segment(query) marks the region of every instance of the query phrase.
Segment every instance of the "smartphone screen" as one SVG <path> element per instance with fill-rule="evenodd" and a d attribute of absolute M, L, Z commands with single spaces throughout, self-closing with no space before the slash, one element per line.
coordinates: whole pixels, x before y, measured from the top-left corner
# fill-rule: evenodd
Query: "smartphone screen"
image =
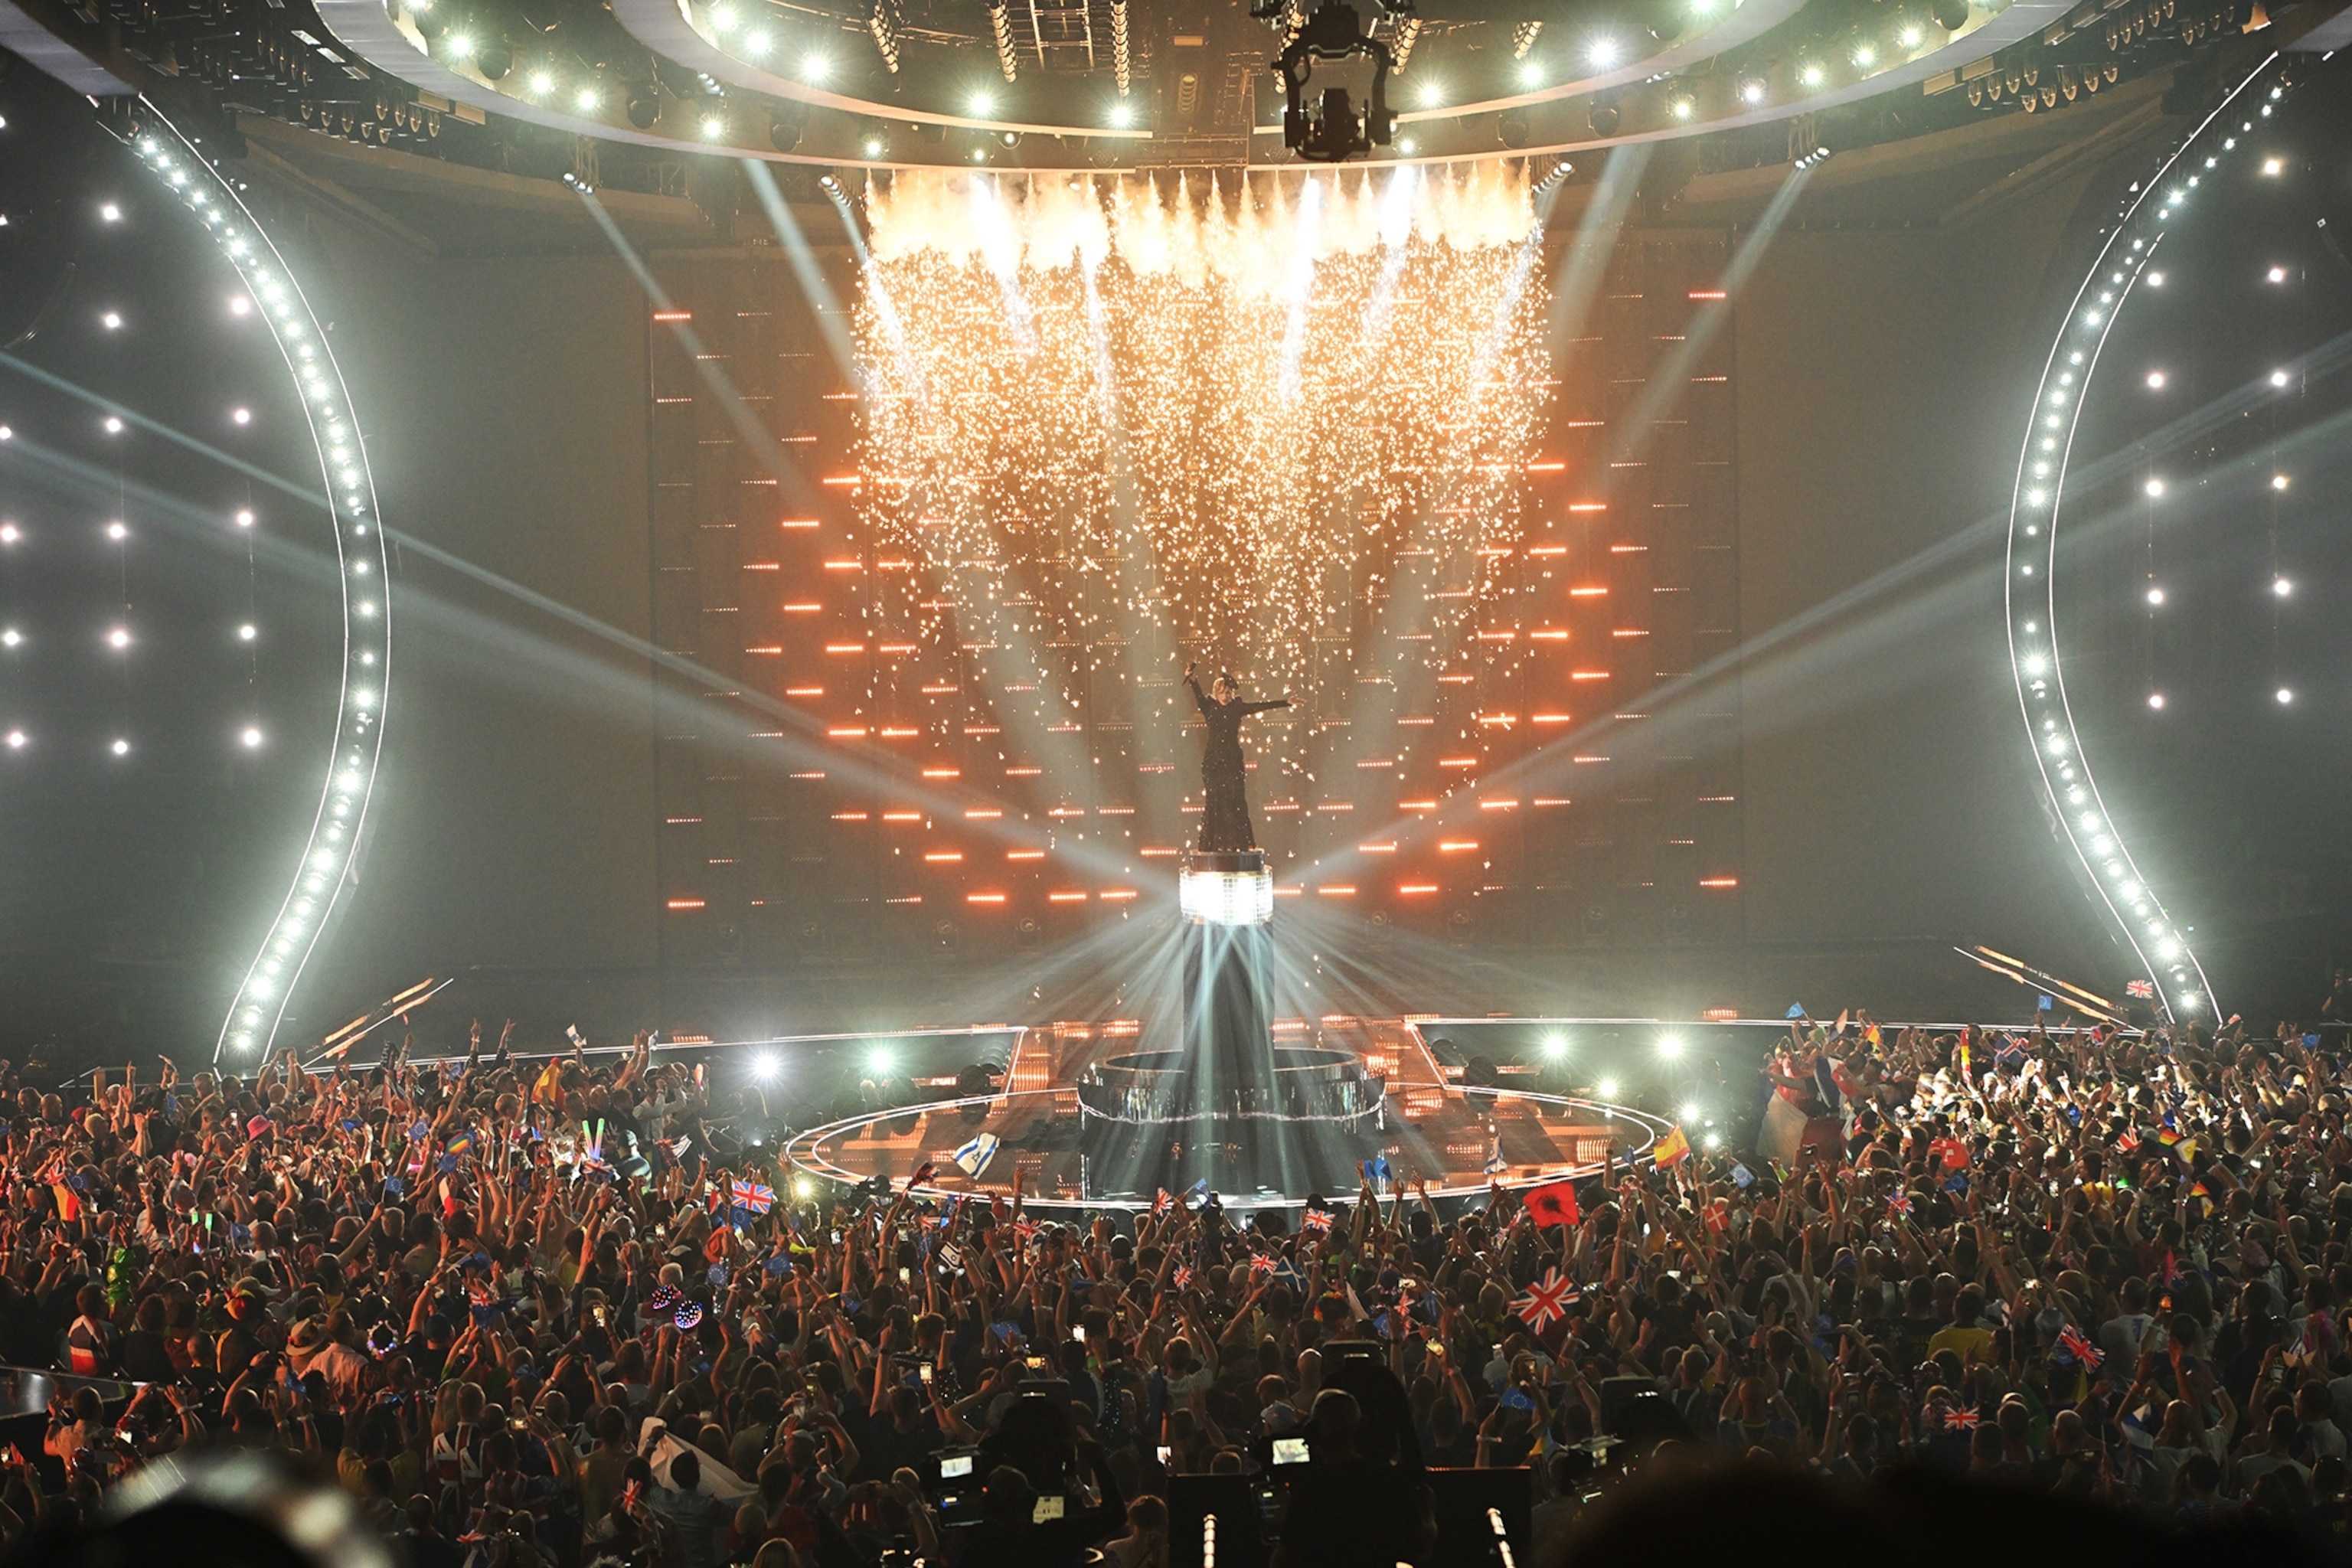
<path fill-rule="evenodd" d="M 1066 1510 L 1066 1500 L 1061 1494 L 1053 1494 L 1038 1497 L 1033 1513 L 1033 1523 L 1041 1523 L 1064 1519 Z"/>
<path fill-rule="evenodd" d="M 929 1363 L 925 1363 L 919 1369 L 919 1376 L 921 1383 L 928 1386 L 932 1384 L 934 1377 L 934 1369 Z"/>
<path fill-rule="evenodd" d="M 1303 1464 L 1308 1461 L 1307 1440 L 1302 1437 L 1284 1437 L 1275 1439 L 1272 1446 L 1272 1461 L 1277 1465 Z"/>
<path fill-rule="evenodd" d="M 1075 1340 L 1082 1344 L 1087 1341 L 1087 1332 L 1086 1328 L 1082 1325 L 1073 1325 L 1072 1331 Z"/>
<path fill-rule="evenodd" d="M 966 1479 L 972 1475 L 975 1462 L 973 1455 L 964 1455 L 943 1457 L 940 1463 L 940 1473 L 942 1479 Z"/>
<path fill-rule="evenodd" d="M 1158 1462 L 1164 1467 L 1171 1462 L 1172 1454 L 1171 1447 L 1165 1445 L 1160 1445 L 1157 1449 Z"/>

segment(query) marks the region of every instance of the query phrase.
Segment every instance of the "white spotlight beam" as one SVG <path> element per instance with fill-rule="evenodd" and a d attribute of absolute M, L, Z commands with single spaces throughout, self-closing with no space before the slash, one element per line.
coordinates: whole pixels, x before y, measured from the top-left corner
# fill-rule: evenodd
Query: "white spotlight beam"
<path fill-rule="evenodd" d="M 2219 1017 L 2219 1008 L 2196 954 L 2141 870 L 2107 809 L 2081 742 L 2063 679 L 2054 576 L 2064 481 L 2084 399 L 2114 323 L 2171 227 L 2195 205 L 2186 162 L 2193 153 L 2225 160 L 2241 153 L 2231 123 L 2252 123 L 2251 96 L 2280 58 L 2274 52 L 2255 67 L 2132 194 L 2072 300 L 2040 377 L 2014 479 L 2005 555 L 2004 610 L 2012 675 L 2027 740 L 2051 809 L 2105 907 L 2153 983 L 2166 1013 Z"/>
<path fill-rule="evenodd" d="M 236 269 L 271 330 L 304 410 L 320 467 L 338 570 L 343 642 L 336 721 L 320 798 L 288 889 L 241 979 L 216 1040 L 214 1058 L 258 1059 L 274 1043 L 296 986 L 314 954 L 349 879 L 380 758 L 390 669 L 388 563 L 365 447 L 353 418 L 349 391 L 322 326 L 283 258 L 205 154 L 152 101 L 143 100 L 143 125 L 132 145 L 151 173 L 185 205 Z"/>

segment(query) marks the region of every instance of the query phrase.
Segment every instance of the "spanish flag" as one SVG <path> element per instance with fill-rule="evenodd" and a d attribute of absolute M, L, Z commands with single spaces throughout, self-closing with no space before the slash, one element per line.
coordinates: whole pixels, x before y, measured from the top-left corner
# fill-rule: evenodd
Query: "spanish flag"
<path fill-rule="evenodd" d="M 563 1064 L 561 1060 L 551 1059 L 534 1083 L 531 1092 L 532 1102 L 542 1104 L 560 1104 L 562 1096 L 562 1070 Z"/>
<path fill-rule="evenodd" d="M 1652 1153 L 1654 1163 L 1660 1168 L 1669 1168 L 1690 1156 L 1691 1147 L 1682 1129 L 1677 1125 L 1654 1145 Z"/>

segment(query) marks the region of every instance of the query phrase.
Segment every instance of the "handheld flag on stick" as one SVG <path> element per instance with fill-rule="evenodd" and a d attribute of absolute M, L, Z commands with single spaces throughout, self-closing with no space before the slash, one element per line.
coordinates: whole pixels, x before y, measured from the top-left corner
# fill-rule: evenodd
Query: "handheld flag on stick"
<path fill-rule="evenodd" d="M 1567 1306 L 1578 1298 L 1579 1294 L 1570 1281 L 1560 1274 L 1557 1268 L 1549 1268 L 1542 1278 L 1529 1284 L 1526 1293 L 1511 1303 L 1513 1312 L 1539 1333 L 1556 1319 L 1565 1320 Z"/>
<path fill-rule="evenodd" d="M 768 1214 L 773 1206 L 775 1195 L 772 1188 L 754 1180 L 736 1180 L 731 1183 L 731 1201 L 733 1205 L 756 1215 Z"/>
<path fill-rule="evenodd" d="M 2105 1357 L 2074 1325 L 2066 1325 L 2057 1337 L 2057 1349 L 2078 1364 L 2086 1372 L 2095 1371 L 2103 1363 Z"/>
<path fill-rule="evenodd" d="M 1669 1168 L 1688 1158 L 1692 1152 L 1690 1144 L 1683 1130 L 1677 1125 L 1654 1145 L 1652 1152 L 1653 1163 L 1661 1169 Z"/>
<path fill-rule="evenodd" d="M 1523 1202 L 1531 1220 L 1539 1227 L 1554 1226 L 1577 1226 L 1580 1221 L 1580 1212 L 1572 1183 L 1562 1181 L 1544 1184 L 1528 1190 L 1524 1195 Z"/>
<path fill-rule="evenodd" d="M 1001 1145 L 1001 1141 L 995 1134 L 982 1132 L 955 1152 L 951 1157 L 955 1164 L 970 1177 L 977 1179 L 993 1159 Z"/>
<path fill-rule="evenodd" d="M 1328 1209 L 1310 1208 L 1302 1213 L 1300 1224 L 1301 1235 L 1328 1233 L 1332 1226 L 1332 1216 Z"/>

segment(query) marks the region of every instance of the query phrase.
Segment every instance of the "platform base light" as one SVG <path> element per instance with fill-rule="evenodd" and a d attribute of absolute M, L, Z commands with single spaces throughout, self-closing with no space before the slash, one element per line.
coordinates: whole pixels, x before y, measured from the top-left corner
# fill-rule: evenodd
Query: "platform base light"
<path fill-rule="evenodd" d="M 1232 927 L 1261 926 L 1271 921 L 1274 904 L 1274 884 L 1270 871 L 1195 871 L 1188 868 L 1180 873 L 1180 910 L 1184 919 L 1195 923 Z"/>

